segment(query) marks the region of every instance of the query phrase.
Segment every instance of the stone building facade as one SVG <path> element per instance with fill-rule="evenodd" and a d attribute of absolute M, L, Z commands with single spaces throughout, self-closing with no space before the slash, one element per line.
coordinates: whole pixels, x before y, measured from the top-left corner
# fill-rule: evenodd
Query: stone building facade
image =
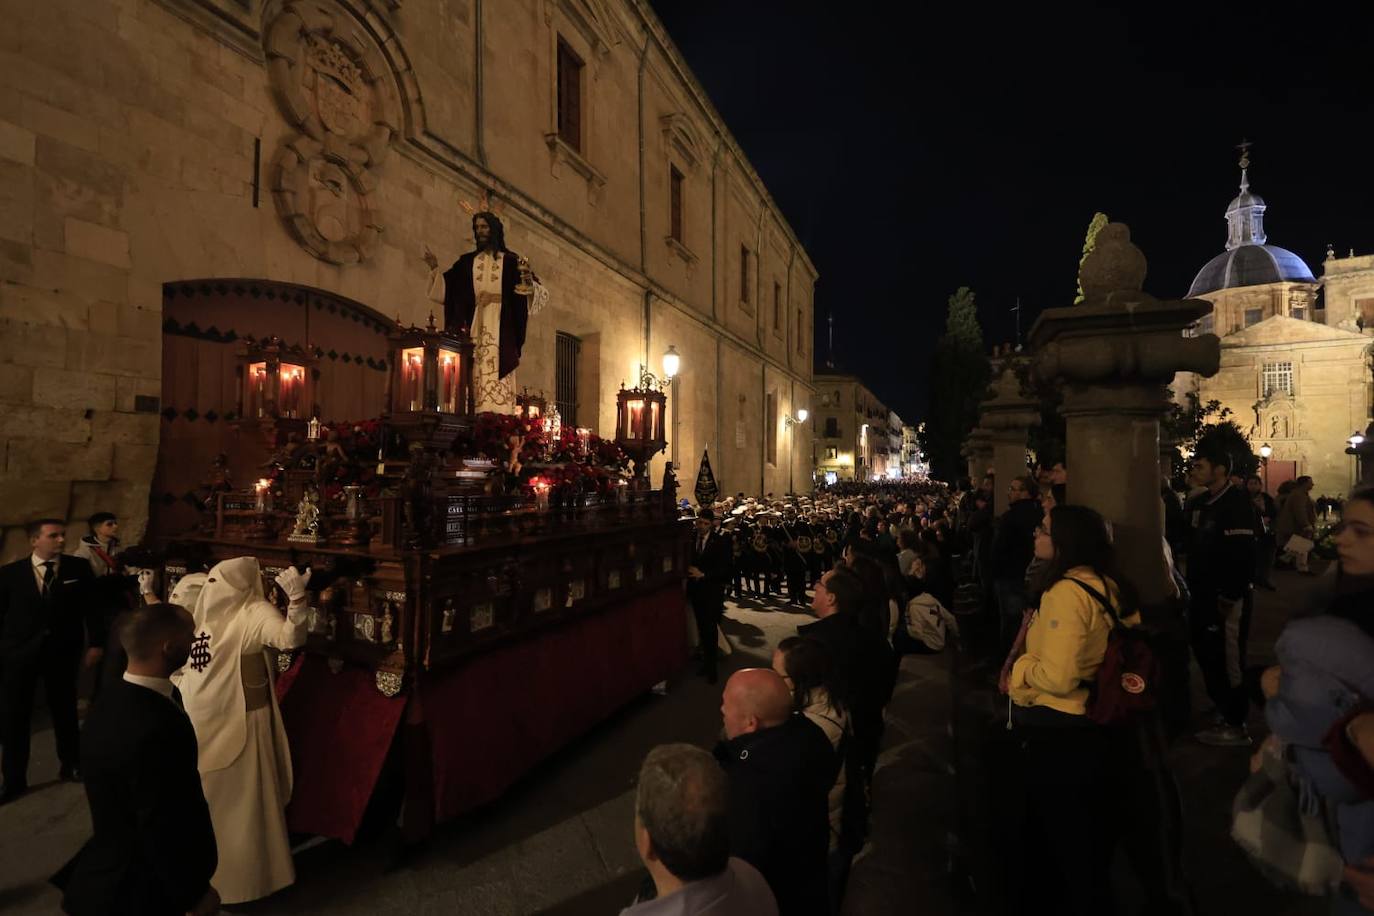
<path fill-rule="evenodd" d="M 1319 280 L 1294 253 L 1268 244 L 1263 222 L 1266 203 L 1248 188 L 1248 158 L 1244 158 L 1240 193 L 1227 209 L 1228 249 L 1208 263 L 1194 280 L 1188 296 L 1213 302 L 1214 312 L 1198 324 L 1197 332 L 1215 332 L 1221 339 L 1221 369 L 1213 378 L 1180 377 L 1176 389 L 1194 388 L 1203 404 L 1215 399 L 1231 411 L 1233 420 L 1246 432 L 1256 453 L 1267 443 L 1272 450 L 1264 473 L 1270 490 L 1294 476 L 1308 475 L 1314 478 L 1314 494 L 1336 495 L 1348 492 L 1354 480 L 1354 461 L 1344 453 L 1348 436 L 1367 427 L 1374 404 L 1369 357 L 1374 329 L 1374 256 L 1337 258 L 1329 251 Z"/>
<path fill-rule="evenodd" d="M 506 237 L 552 292 L 550 308 L 531 318 L 518 383 L 554 397 L 575 378 L 577 423 L 611 434 L 617 387 L 674 345 L 683 362 L 670 402 L 672 453 L 690 474 L 706 448 L 724 492 L 780 491 L 811 476 L 809 429 L 783 420 L 811 402 L 813 264 L 645 0 L 50 0 L 12 6 L 0 36 L 0 496 L 5 557 L 27 549 L 17 525 L 38 514 L 80 519 L 100 508 L 120 513 L 130 539 L 141 534 L 164 425 L 162 346 L 165 290 L 225 280 L 285 284 L 353 302 L 379 317 L 421 324 L 427 315 L 425 247 L 446 264 L 472 247 L 470 220 L 460 205 L 490 190 L 505 206 Z"/>
<path fill-rule="evenodd" d="M 813 375 L 815 391 L 814 424 L 815 466 L 818 483 L 830 480 L 871 480 L 886 475 L 891 467 L 900 468 L 901 453 L 900 444 L 901 426 L 897 427 L 898 444 L 894 452 L 889 418 L 894 416 L 857 376 L 828 371 Z"/>

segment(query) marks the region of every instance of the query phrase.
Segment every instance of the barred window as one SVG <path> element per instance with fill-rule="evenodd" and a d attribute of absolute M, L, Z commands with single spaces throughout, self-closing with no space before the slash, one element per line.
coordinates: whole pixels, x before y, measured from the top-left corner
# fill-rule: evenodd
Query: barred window
<path fill-rule="evenodd" d="M 1278 393 L 1293 396 L 1294 390 L 1293 370 L 1291 362 L 1276 362 L 1274 363 L 1265 363 L 1262 368 L 1261 377 L 1261 393 L 1263 397 L 1268 397 L 1273 394 Z"/>
<path fill-rule="evenodd" d="M 578 426 L 577 409 L 577 383 L 581 342 L 576 336 L 560 331 L 556 335 L 555 370 L 556 380 L 555 401 L 563 426 L 574 427 Z"/>

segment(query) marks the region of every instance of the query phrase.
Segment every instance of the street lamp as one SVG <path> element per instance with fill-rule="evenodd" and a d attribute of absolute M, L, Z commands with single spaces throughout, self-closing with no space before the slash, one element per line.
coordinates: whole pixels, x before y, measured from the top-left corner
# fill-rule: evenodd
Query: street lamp
<path fill-rule="evenodd" d="M 786 413 L 783 418 L 785 427 L 790 428 L 798 424 L 805 422 L 809 415 L 806 408 L 797 408 L 795 417 Z M 793 432 L 789 452 L 789 486 L 788 491 L 791 496 L 794 492 L 795 446 L 795 432 Z"/>
<path fill-rule="evenodd" d="M 1268 462 L 1273 450 L 1271 446 L 1267 443 L 1262 444 L 1259 450 L 1259 454 L 1261 458 L 1264 478 L 1263 483 L 1265 492 L 1268 492 L 1267 468 Z"/>
<path fill-rule="evenodd" d="M 681 358 L 674 345 L 670 344 L 662 357 L 662 363 L 663 375 L 667 382 L 672 394 L 671 412 L 671 454 L 670 459 L 675 472 L 678 467 L 678 401 L 675 380 L 681 368 Z"/>
<path fill-rule="evenodd" d="M 1366 437 L 1357 429 L 1347 440 L 1349 447 L 1346 452 L 1352 456 L 1352 487 L 1357 486 L 1361 478 L 1361 446 L 1365 443 Z"/>

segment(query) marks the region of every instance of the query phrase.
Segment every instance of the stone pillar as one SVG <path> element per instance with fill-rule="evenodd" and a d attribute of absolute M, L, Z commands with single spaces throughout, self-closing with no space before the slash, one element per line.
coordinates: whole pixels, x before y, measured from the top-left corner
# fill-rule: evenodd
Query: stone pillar
<path fill-rule="evenodd" d="M 995 469 L 996 483 L 993 499 L 994 515 L 1001 516 L 1009 506 L 1007 491 L 1012 478 L 1028 474 L 1026 461 L 1028 430 L 1039 423 L 1040 416 L 1037 402 L 1022 395 L 1020 382 L 1011 364 L 1007 362 L 993 381 L 989 398 L 983 402 L 980 427 L 987 432 L 992 446 L 992 463 Z"/>
<path fill-rule="evenodd" d="M 968 475 L 975 489 L 987 471 L 992 465 L 993 453 L 991 441 L 991 432 L 980 427 L 976 427 L 969 435 L 962 452 L 967 461 Z"/>
<path fill-rule="evenodd" d="M 1163 522 L 1160 494 L 1160 421 L 1169 407 L 1165 389 L 1178 371 L 1192 371 L 1211 377 L 1219 368 L 1219 340 L 1214 334 L 1184 337 L 1182 332 L 1213 308 L 1204 300 L 1160 301 L 1142 291 L 1147 263 L 1124 224 L 1111 223 L 1100 232 L 1095 248 L 1080 268 L 1080 284 L 1086 298 L 1082 305 L 1045 310 L 1029 334 L 1035 353 L 1034 372 L 1061 385 L 1064 395 L 1062 409 L 1067 429 L 1068 500 L 1098 510 L 1112 525 L 1119 564 L 1145 606 L 1160 605 L 1168 596 L 1168 577 L 1162 548 Z"/>

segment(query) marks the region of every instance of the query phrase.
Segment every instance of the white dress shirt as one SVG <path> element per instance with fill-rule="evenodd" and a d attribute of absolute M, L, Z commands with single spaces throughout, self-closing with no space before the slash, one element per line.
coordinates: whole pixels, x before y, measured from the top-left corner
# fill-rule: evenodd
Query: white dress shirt
<path fill-rule="evenodd" d="M 40 594 L 44 594 L 44 579 L 45 569 L 43 564 L 46 562 L 35 553 L 30 554 L 36 583 Z M 53 582 L 56 582 L 57 576 L 60 572 L 60 555 L 53 557 Z"/>
<path fill-rule="evenodd" d="M 169 678 L 164 678 L 131 674 L 126 671 L 123 675 L 123 681 L 152 690 L 164 696 L 169 700 L 173 700 L 173 686 Z"/>

